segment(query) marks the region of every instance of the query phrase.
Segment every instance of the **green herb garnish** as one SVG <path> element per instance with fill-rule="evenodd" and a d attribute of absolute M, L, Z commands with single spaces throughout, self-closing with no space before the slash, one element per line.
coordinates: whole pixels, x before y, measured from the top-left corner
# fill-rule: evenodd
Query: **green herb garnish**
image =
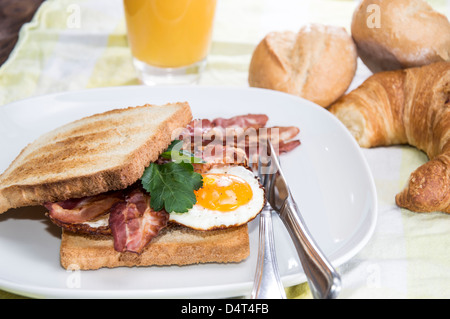
<path fill-rule="evenodd" d="M 161 156 L 165 158 L 178 160 L 162 164 L 151 163 L 145 170 L 141 180 L 143 188 L 151 194 L 150 205 L 153 210 L 158 211 L 164 209 L 168 212 L 186 213 L 196 203 L 196 199 L 194 191 L 202 187 L 203 183 L 201 174 L 194 172 L 192 163 L 197 163 L 202 160 L 194 157 L 189 153 L 181 150 L 182 142 L 175 140 Z M 185 160 L 179 160 L 181 158 Z"/>
<path fill-rule="evenodd" d="M 202 159 L 194 156 L 194 155 L 187 151 L 182 149 L 183 145 L 183 141 L 181 140 L 174 140 L 169 146 L 166 151 L 161 154 L 160 156 L 166 159 L 170 159 L 175 162 L 198 163 L 206 163 Z"/>

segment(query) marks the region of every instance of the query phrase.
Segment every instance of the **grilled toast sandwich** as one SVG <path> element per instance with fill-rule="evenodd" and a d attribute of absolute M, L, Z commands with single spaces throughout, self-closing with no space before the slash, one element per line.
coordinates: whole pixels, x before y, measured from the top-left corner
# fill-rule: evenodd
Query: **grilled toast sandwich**
<path fill-rule="evenodd" d="M 203 231 L 170 222 L 166 212 L 153 211 L 149 205 L 150 197 L 138 184 L 146 168 L 157 160 L 160 155 L 170 144 L 173 139 L 173 133 L 177 128 L 184 127 L 193 119 L 188 103 L 172 103 L 164 105 L 146 105 L 114 110 L 80 119 L 45 134 L 26 146 L 0 177 L 0 214 L 17 207 L 43 205 L 49 209 L 49 216 L 57 225 L 62 227 L 61 264 L 64 268 L 75 266 L 79 269 L 96 269 L 104 267 L 166 265 L 182 265 L 209 262 L 240 262 L 250 254 L 247 223 L 228 228 Z M 136 237 L 132 237 L 136 232 L 144 237 L 151 233 L 151 242 L 135 249 L 129 248 L 134 245 Z M 94 208 L 104 210 L 103 214 L 93 214 Z M 111 218 L 114 210 L 116 219 Z M 87 221 L 87 216 L 95 217 Z"/>

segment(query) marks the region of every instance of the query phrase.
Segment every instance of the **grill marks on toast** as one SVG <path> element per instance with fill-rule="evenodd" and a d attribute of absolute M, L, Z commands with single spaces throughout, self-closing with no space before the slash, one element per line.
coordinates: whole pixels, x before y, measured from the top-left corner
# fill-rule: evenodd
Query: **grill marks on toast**
<path fill-rule="evenodd" d="M 28 176 L 35 180 L 36 171 L 38 167 L 39 175 L 49 176 L 56 175 L 63 173 L 70 176 L 75 176 L 80 174 L 80 166 L 82 166 L 84 171 L 88 172 L 97 166 L 99 159 L 109 163 L 119 160 L 128 144 L 132 144 L 136 142 L 131 140 L 133 136 L 137 135 L 139 131 L 142 131 L 142 127 L 133 127 L 126 130 L 126 134 L 120 134 L 120 129 L 117 128 L 98 131 L 84 135 L 72 136 L 66 134 L 62 136 L 58 136 L 58 140 L 33 151 L 28 154 L 22 159 L 23 163 L 12 171 L 9 180 L 7 177 L 4 182 L 7 183 L 11 180 L 13 180 L 15 175 Z M 27 178 L 23 178 L 22 182 L 27 184 Z M 80 132 L 84 129 L 80 126 Z"/>
<path fill-rule="evenodd" d="M 132 184 L 141 176 L 143 171 L 170 143 L 173 129 L 186 126 L 192 119 L 189 103 L 174 103 L 161 106 L 147 105 L 114 110 L 84 118 L 65 125 L 43 135 L 25 148 L 0 177 L 0 214 L 11 208 L 38 204 L 47 201 L 56 201 L 92 195 L 110 190 L 120 189 Z"/>

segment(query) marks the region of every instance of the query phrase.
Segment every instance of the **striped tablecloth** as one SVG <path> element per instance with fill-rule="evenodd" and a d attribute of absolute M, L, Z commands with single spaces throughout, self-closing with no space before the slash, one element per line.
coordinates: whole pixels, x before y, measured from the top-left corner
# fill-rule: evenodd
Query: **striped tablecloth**
<path fill-rule="evenodd" d="M 19 99 L 48 93 L 99 87 L 139 84 L 131 59 L 131 54 L 127 43 L 122 4 L 121 0 L 47 0 L 42 5 L 31 22 L 22 27 L 17 45 L 8 59 L 0 69 L 0 106 Z M 378 220 L 374 235 L 366 246 L 353 259 L 339 267 L 344 282 L 340 298 L 450 298 L 450 216 L 441 213 L 419 214 L 400 209 L 394 204 L 394 195 L 402 189 L 412 171 L 427 160 L 424 154 L 411 147 L 399 146 L 394 147 L 363 150 L 374 176 L 378 194 Z M 199 85 L 247 86 L 248 67 L 253 49 L 267 32 L 279 30 L 296 30 L 310 22 L 344 26 L 348 31 L 356 1 L 334 0 L 219 0 L 215 23 L 212 48 L 205 73 Z M 307 283 L 296 286 L 286 288 L 290 298 L 311 298 Z M 450 10 L 449 0 L 429 0 L 436 9 L 449 16 Z M 360 84 L 371 73 L 360 63 L 352 88 Z M 0 299 L 21 297 L 0 290 Z"/>

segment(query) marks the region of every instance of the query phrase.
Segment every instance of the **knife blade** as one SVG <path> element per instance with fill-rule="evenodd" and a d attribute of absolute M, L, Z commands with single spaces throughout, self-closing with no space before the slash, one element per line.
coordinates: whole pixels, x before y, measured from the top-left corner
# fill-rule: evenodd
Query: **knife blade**
<path fill-rule="evenodd" d="M 293 242 L 297 252 L 303 269 L 307 277 L 308 281 L 313 297 L 319 299 L 332 299 L 337 297 L 340 291 L 341 285 L 341 280 L 340 276 L 321 250 L 310 233 L 302 217 L 302 215 L 292 195 L 281 167 L 279 158 L 272 144 L 268 140 L 268 157 L 264 164 L 265 173 L 270 175 L 273 180 L 270 184 L 270 188 L 266 189 L 267 195 L 267 199 L 274 210 L 278 213 L 280 218 L 287 229 Z"/>

